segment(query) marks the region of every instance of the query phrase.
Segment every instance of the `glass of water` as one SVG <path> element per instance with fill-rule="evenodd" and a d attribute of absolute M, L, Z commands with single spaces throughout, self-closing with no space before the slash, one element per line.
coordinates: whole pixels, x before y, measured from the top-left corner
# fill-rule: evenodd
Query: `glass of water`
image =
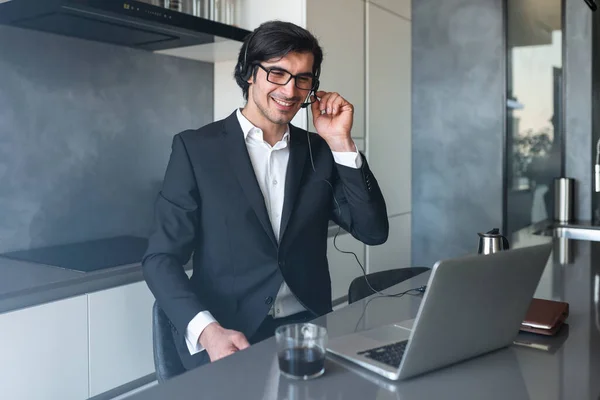
<path fill-rule="evenodd" d="M 325 364 L 327 340 L 327 331 L 325 327 L 310 323 L 298 323 L 292 324 L 284 325 L 276 329 L 275 334 L 280 373 L 289 378 L 307 380 L 321 376 L 325 372 L 324 364 Z"/>

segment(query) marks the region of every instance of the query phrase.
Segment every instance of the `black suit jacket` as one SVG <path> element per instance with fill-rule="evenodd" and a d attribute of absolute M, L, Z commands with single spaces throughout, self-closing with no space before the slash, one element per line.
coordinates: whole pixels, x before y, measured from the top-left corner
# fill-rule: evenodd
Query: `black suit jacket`
<path fill-rule="evenodd" d="M 199 311 L 208 310 L 223 327 L 240 331 L 250 338 L 266 316 L 284 279 L 301 304 L 317 316 L 331 311 L 331 284 L 326 253 L 329 220 L 333 220 L 359 240 L 369 245 L 381 244 L 387 240 L 389 230 L 385 201 L 365 158 L 359 170 L 335 164 L 330 148 L 320 136 L 310 133 L 315 172 L 310 161 L 307 131 L 290 126 L 290 154 L 287 172 L 279 245 L 274 235 L 263 198 L 249 157 L 241 128 L 235 112 L 228 117 L 197 130 L 187 130 L 174 136 L 171 153 L 162 188 L 155 205 L 155 227 L 143 260 L 143 272 L 147 284 L 173 325 L 177 346 L 184 365 L 189 368 L 201 361 L 190 361 L 184 335 L 188 324 Z M 189 280 L 182 266 L 188 262 L 193 253 L 193 275 Z M 333 192 L 340 209 L 334 201 Z"/>

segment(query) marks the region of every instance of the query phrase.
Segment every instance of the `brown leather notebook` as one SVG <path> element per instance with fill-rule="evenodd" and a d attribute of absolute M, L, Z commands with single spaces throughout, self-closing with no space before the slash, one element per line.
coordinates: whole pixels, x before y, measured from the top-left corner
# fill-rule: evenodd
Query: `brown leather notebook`
<path fill-rule="evenodd" d="M 525 318 L 521 326 L 520 330 L 544 335 L 552 335 L 556 334 L 568 316 L 569 312 L 569 304 L 565 302 L 561 302 L 534 298 L 531 303 Z"/>

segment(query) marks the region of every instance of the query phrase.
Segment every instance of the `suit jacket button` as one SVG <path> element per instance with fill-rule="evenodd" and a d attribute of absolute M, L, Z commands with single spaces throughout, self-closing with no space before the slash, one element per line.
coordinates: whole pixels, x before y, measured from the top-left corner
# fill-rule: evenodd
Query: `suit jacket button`
<path fill-rule="evenodd" d="M 265 300 L 265 304 L 269 305 L 273 302 L 273 298 L 270 296 L 268 296 Z"/>

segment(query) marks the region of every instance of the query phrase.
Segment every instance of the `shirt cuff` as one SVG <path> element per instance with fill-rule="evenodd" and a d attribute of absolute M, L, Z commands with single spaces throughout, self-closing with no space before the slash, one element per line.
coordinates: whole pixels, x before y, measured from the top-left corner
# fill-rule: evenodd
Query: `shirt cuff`
<path fill-rule="evenodd" d="M 199 340 L 201 334 L 206 327 L 211 323 L 216 322 L 216 321 L 210 312 L 206 311 L 202 311 L 195 316 L 189 323 L 186 330 L 185 336 L 187 347 L 191 355 L 198 353 L 205 349 L 200 345 Z"/>
<path fill-rule="evenodd" d="M 348 167 L 357 169 L 361 168 L 362 164 L 362 158 L 355 143 L 353 141 L 355 148 L 355 152 L 340 152 L 332 151 L 333 157 L 335 162 L 340 165 Z"/>

